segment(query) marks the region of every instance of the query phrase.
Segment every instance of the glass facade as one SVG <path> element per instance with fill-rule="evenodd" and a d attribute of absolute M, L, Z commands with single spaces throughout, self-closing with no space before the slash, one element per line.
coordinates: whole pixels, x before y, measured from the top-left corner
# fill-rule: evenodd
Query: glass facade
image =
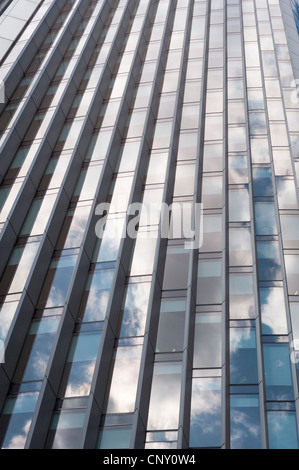
<path fill-rule="evenodd" d="M 0 105 L 0 342 L 6 354 L 0 365 L 0 444 L 3 449 L 271 449 L 298 448 L 299 324 L 299 109 L 294 71 L 286 32 L 287 25 L 280 0 L 72 0 L 18 0 L 31 5 L 29 18 L 21 19 L 11 14 L 16 0 L 7 5 L 0 34 L 0 80 L 4 83 L 5 99 Z M 188 215 L 201 236 L 197 247 L 185 224 Z M 290 0 L 288 6 L 291 18 L 298 26 L 299 2 Z M 194 209 L 201 204 L 200 221 Z M 16 36 L 9 32 L 14 20 Z"/>

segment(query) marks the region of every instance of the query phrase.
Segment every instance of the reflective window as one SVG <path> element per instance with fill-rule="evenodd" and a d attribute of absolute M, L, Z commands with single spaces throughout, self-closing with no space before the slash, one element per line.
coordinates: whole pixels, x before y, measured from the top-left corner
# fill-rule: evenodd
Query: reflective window
<path fill-rule="evenodd" d="M 288 329 L 287 325 L 286 314 L 285 301 L 283 288 L 277 287 L 265 287 L 260 289 L 260 302 L 261 308 L 262 328 L 263 334 L 288 334 Z"/>
<path fill-rule="evenodd" d="M 85 322 L 94 321 L 100 321 L 104 320 L 113 278 L 114 270 L 114 263 L 99 263 L 91 273 L 89 273 L 85 288 L 83 293 L 81 306 L 80 309 L 80 316 Z"/>
<path fill-rule="evenodd" d="M 156 352 L 169 352 L 182 351 L 184 347 L 185 315 L 186 317 L 186 299 L 162 299 L 161 303 L 157 337 L 156 348 Z"/>
<path fill-rule="evenodd" d="M 228 157 L 229 173 L 229 183 L 232 184 L 238 184 L 247 183 L 248 181 L 248 173 L 247 156 L 245 155 L 233 155 Z"/>
<path fill-rule="evenodd" d="M 230 319 L 238 319 L 255 318 L 256 314 L 255 309 L 255 304 L 253 290 L 253 279 L 252 274 L 237 273 L 239 274 L 230 274 L 229 283 L 229 299 Z"/>
<path fill-rule="evenodd" d="M 98 443 L 97 446 L 98 449 L 127 449 L 130 447 L 131 431 L 131 426 L 116 426 L 114 427 L 106 427 L 100 430 Z"/>
<path fill-rule="evenodd" d="M 16 397 L 10 397 L 7 399 L 2 412 L 2 416 L 0 421 L 2 432 L 0 435 L 1 442 L 3 438 L 2 449 L 24 449 L 32 418 L 35 408 L 39 393 L 37 392 L 32 393 L 21 393 Z M 5 431 L 5 439 L 3 435 Z"/>
<path fill-rule="evenodd" d="M 198 270 L 197 297 L 197 303 L 202 304 L 217 304 L 222 302 L 222 264 L 221 260 L 213 260 L 199 259 Z"/>
<path fill-rule="evenodd" d="M 178 429 L 179 412 L 181 385 L 181 379 L 182 367 L 180 363 L 171 362 L 173 363 L 155 363 L 154 367 L 151 391 L 150 397 L 149 410 L 147 429 L 149 430 Z"/>
<path fill-rule="evenodd" d="M 77 254 L 74 254 L 74 250 L 66 250 L 53 259 L 50 265 L 49 269 L 41 295 L 39 302 L 39 308 L 45 308 L 57 306 L 62 306 L 64 303 L 75 264 L 77 260 Z"/>
<path fill-rule="evenodd" d="M 292 255 L 285 254 L 285 260 L 287 279 L 288 291 L 289 295 L 299 295 L 299 256 L 297 255 L 292 254 Z"/>
<path fill-rule="evenodd" d="M 48 438 L 48 443 L 47 447 L 54 449 L 75 449 L 79 447 L 85 415 L 85 411 L 77 410 L 63 410 L 54 414 L 51 425 Z"/>
<path fill-rule="evenodd" d="M 229 192 L 229 218 L 230 222 L 249 221 L 250 219 L 249 193 L 247 189 L 239 189 L 235 190 L 231 189 Z"/>
<path fill-rule="evenodd" d="M 282 279 L 282 269 L 280 260 L 279 247 L 278 242 L 274 241 L 258 241 L 257 244 L 258 270 L 260 280 L 277 280 Z"/>
<path fill-rule="evenodd" d="M 190 252 L 182 246 L 169 245 L 167 249 L 166 255 L 164 276 L 163 285 L 164 290 L 178 289 L 182 289 L 187 288 L 188 282 L 188 276 L 189 264 Z"/>
<path fill-rule="evenodd" d="M 149 283 L 135 283 L 133 284 L 129 284 L 126 291 L 125 300 L 123 311 L 122 324 L 121 326 L 120 337 L 142 336 L 144 333 L 150 292 L 151 284 Z"/>
<path fill-rule="evenodd" d="M 290 361 L 290 352 L 288 343 L 267 343 L 263 345 L 266 388 L 266 394 L 267 400 L 284 401 L 290 401 L 294 399 Z"/>
<path fill-rule="evenodd" d="M 272 235 L 277 234 L 277 227 L 275 213 L 275 209 L 274 202 L 270 201 L 262 201 L 256 200 L 254 206 L 255 210 L 255 214 L 256 234 L 259 235 Z"/>
<path fill-rule="evenodd" d="M 191 414 L 190 419 L 190 430 L 189 447 L 221 447 L 221 379 L 217 377 L 218 378 L 194 378 L 192 382 Z"/>
<path fill-rule="evenodd" d="M 270 168 L 266 168 L 260 167 L 262 168 L 253 168 L 253 185 L 254 195 L 257 196 L 273 196 L 274 194 L 272 178 L 272 174 Z"/>
<path fill-rule="evenodd" d="M 280 218 L 281 222 L 282 235 L 284 248 L 299 248 L 299 219 L 298 215 L 287 215 L 281 214 Z"/>
<path fill-rule="evenodd" d="M 222 329 L 221 322 L 221 313 L 217 312 L 213 313 L 205 312 L 207 313 L 200 313 L 196 314 L 194 340 L 193 368 L 206 368 L 221 367 L 222 361 L 222 338 L 221 333 Z"/>
<path fill-rule="evenodd" d="M 19 362 L 14 380 L 17 382 L 34 381 L 43 380 L 47 365 L 49 356 L 52 348 L 55 335 L 57 330 L 60 317 L 56 316 L 51 316 L 40 319 L 40 321 L 34 320 L 31 324 L 28 335 L 26 339 L 21 358 Z"/>
<path fill-rule="evenodd" d="M 260 409 L 258 395 L 252 394 L 232 394 L 230 400 L 230 422 L 231 444 L 231 449 L 260 449 L 261 445 Z"/>
<path fill-rule="evenodd" d="M 258 384 L 257 361 L 256 338 L 256 333 L 254 328 L 241 327 L 239 328 L 230 328 L 230 380 L 231 384 Z"/>
<path fill-rule="evenodd" d="M 203 242 L 200 248 L 200 252 L 216 252 L 222 250 L 222 215 L 207 215 L 209 214 L 203 216 Z"/>
<path fill-rule="evenodd" d="M 239 266 L 252 265 L 252 257 L 251 236 L 250 229 L 245 227 L 241 227 L 239 228 L 231 228 L 229 231 L 229 260 L 231 266 Z"/>
<path fill-rule="evenodd" d="M 83 331 L 79 334 L 75 334 L 72 340 L 69 351 L 60 392 L 60 396 L 70 397 L 83 396 L 88 396 L 90 391 L 91 382 L 93 377 L 93 373 L 101 336 L 101 331 L 92 331 L 92 326 L 90 326 L 91 331 Z"/>
<path fill-rule="evenodd" d="M 114 358 L 112 364 L 112 371 L 113 369 L 109 396 L 107 406 L 107 413 L 123 413 L 134 412 L 135 406 L 137 386 L 138 383 L 142 346 L 118 346 L 114 354 Z"/>
<path fill-rule="evenodd" d="M 298 447 L 297 429 L 296 420 L 296 413 L 293 411 L 268 411 L 267 417 L 268 419 L 269 448 L 272 449 L 297 449 Z"/>

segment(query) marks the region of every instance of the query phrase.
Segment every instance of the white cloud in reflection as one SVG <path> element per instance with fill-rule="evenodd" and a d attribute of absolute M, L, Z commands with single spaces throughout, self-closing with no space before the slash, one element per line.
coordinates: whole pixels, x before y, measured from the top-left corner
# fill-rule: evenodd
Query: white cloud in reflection
<path fill-rule="evenodd" d="M 27 421 L 26 422 L 22 429 L 21 433 L 12 437 L 7 446 L 3 447 L 3 449 L 24 449 L 27 437 L 31 423 L 31 419 Z"/>
<path fill-rule="evenodd" d="M 117 351 L 111 384 L 109 398 L 107 408 L 107 413 L 120 413 L 133 412 L 135 406 L 137 386 L 138 382 L 141 356 L 142 346 L 135 347 L 119 347 Z"/>
<path fill-rule="evenodd" d="M 287 327 L 285 310 L 283 289 L 278 288 L 268 289 L 270 291 L 262 305 L 261 309 L 262 321 L 265 326 L 270 329 L 272 334 L 287 334 Z"/>
<path fill-rule="evenodd" d="M 76 377 L 72 378 L 72 372 L 71 370 L 69 381 L 65 393 L 65 397 L 69 397 L 88 396 L 90 392 L 91 383 L 93 378 L 94 370 L 95 366 L 95 362 L 92 362 L 84 368 L 84 377 L 79 377 L 76 382 Z"/>

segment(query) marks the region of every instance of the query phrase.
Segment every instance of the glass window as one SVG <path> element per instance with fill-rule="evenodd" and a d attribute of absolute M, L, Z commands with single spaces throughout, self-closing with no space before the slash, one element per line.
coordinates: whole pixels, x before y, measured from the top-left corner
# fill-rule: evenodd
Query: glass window
<path fill-rule="evenodd" d="M 230 328 L 230 380 L 231 384 L 257 384 L 258 382 L 257 360 L 256 339 L 256 333 L 254 328 L 244 327 L 238 328 Z"/>
<path fill-rule="evenodd" d="M 275 213 L 275 207 L 273 201 L 260 201 L 256 200 L 254 205 L 255 211 L 255 215 L 256 235 L 273 235 L 277 234 L 277 227 Z"/>
<path fill-rule="evenodd" d="M 284 248 L 299 248 L 299 219 L 298 215 L 287 215 L 281 214 L 280 218 L 281 222 L 282 235 Z"/>
<path fill-rule="evenodd" d="M 241 222 L 250 220 L 250 215 L 249 194 L 248 189 L 239 189 L 235 190 L 231 189 L 229 192 L 229 218 L 230 222 Z"/>
<path fill-rule="evenodd" d="M 245 127 L 240 126 L 238 127 L 229 127 L 228 130 L 228 151 L 231 152 L 235 151 L 238 152 L 243 152 L 247 150 L 247 140 Z"/>
<path fill-rule="evenodd" d="M 102 263 L 97 265 L 95 270 L 89 274 L 83 294 L 80 310 L 80 316 L 84 322 L 96 321 L 100 321 L 104 320 L 114 273 L 114 263 Z"/>
<path fill-rule="evenodd" d="M 182 364 L 173 362 L 171 363 L 155 363 L 154 367 L 151 391 L 150 398 L 148 419 L 147 430 L 158 430 L 169 429 L 173 430 L 178 429 L 180 400 L 181 384 Z"/>
<path fill-rule="evenodd" d="M 90 388 L 92 380 L 96 357 L 98 352 L 101 335 L 100 331 L 87 331 L 74 335 L 70 347 L 63 379 L 60 391 L 60 396 L 71 397 L 84 396 L 88 396 L 90 392 Z"/>
<path fill-rule="evenodd" d="M 260 167 L 256 168 L 253 168 L 253 188 L 255 197 L 260 196 L 273 196 L 274 194 L 272 178 L 272 173 L 270 169 L 271 168 L 265 168 Z"/>
<path fill-rule="evenodd" d="M 292 255 L 285 254 L 285 260 L 287 279 L 288 291 L 289 295 L 299 295 L 299 256 L 297 255 L 292 254 Z"/>
<path fill-rule="evenodd" d="M 200 313 L 196 314 L 194 340 L 193 368 L 208 368 L 221 367 L 222 363 L 222 356 L 221 313 L 217 312 L 213 313 L 206 312 L 208 313 Z"/>
<path fill-rule="evenodd" d="M 203 242 L 200 248 L 199 252 L 216 252 L 222 250 L 222 215 L 209 215 L 207 214 L 203 216 Z"/>
<path fill-rule="evenodd" d="M 252 163 L 270 163 L 269 148 L 268 140 L 266 139 L 256 138 L 252 137 L 250 140 L 251 150 L 251 155 Z"/>
<path fill-rule="evenodd" d="M 63 306 L 65 301 L 70 281 L 77 258 L 77 254 L 74 254 L 74 250 L 67 250 L 52 260 L 38 304 L 39 308 L 45 308 L 59 306 Z"/>
<path fill-rule="evenodd" d="M 290 352 L 288 343 L 265 343 L 263 346 L 266 389 L 266 396 L 267 400 L 284 401 L 289 401 L 294 400 L 294 394 L 293 390 L 291 369 L 290 362 Z"/>
<path fill-rule="evenodd" d="M 296 420 L 296 413 L 292 411 L 268 411 L 267 416 L 268 425 L 269 443 L 269 449 L 297 449 L 298 447 L 297 429 Z"/>
<path fill-rule="evenodd" d="M 208 260 L 206 259 L 199 259 L 198 270 L 197 297 L 197 303 L 202 304 L 217 304 L 222 302 L 222 261 L 217 259 Z"/>
<path fill-rule="evenodd" d="M 170 144 L 172 131 L 172 121 L 168 122 L 166 122 L 162 121 L 162 122 L 158 121 L 156 124 L 154 136 L 153 141 L 152 148 L 168 148 Z"/>
<path fill-rule="evenodd" d="M 256 314 L 255 309 L 255 304 L 253 290 L 253 279 L 252 274 L 237 273 L 239 274 L 230 274 L 229 281 L 229 299 L 230 319 L 242 319 L 255 318 Z"/>
<path fill-rule="evenodd" d="M 221 447 L 221 378 L 194 378 L 192 382 L 191 414 L 190 419 L 190 430 L 189 447 Z"/>
<path fill-rule="evenodd" d="M 122 337 L 142 336 L 144 333 L 150 292 L 151 284 L 149 283 L 134 283 L 128 285 L 126 292 L 120 335 Z"/>
<path fill-rule="evenodd" d="M 74 449 L 79 448 L 80 441 L 85 415 L 85 411 L 81 410 L 64 410 L 59 412 L 54 413 L 49 433 L 48 439 L 48 443 L 47 447 L 54 449 Z"/>
<path fill-rule="evenodd" d="M 188 165 L 177 165 L 175 178 L 175 182 L 173 196 L 177 197 L 193 195 L 195 190 L 194 186 L 195 180 L 195 164 Z"/>
<path fill-rule="evenodd" d="M 223 167 L 223 147 L 222 143 L 206 143 L 204 147 L 203 166 L 203 171 L 205 172 L 222 171 Z"/>
<path fill-rule="evenodd" d="M 48 359 L 50 354 L 60 318 L 59 316 L 49 317 L 43 318 L 39 321 L 34 321 L 32 322 L 29 330 L 18 366 L 14 380 L 17 382 L 34 381 L 43 380 L 46 369 L 48 363 Z"/>
<path fill-rule="evenodd" d="M 277 287 L 267 287 L 263 288 L 260 288 L 260 303 L 261 307 L 262 327 L 263 334 L 274 334 L 279 335 L 288 333 L 288 329 L 287 325 L 284 293 L 283 288 Z"/>
<path fill-rule="evenodd" d="M 118 346 L 114 354 L 114 357 L 112 365 L 112 375 L 106 413 L 125 413 L 134 412 L 135 408 L 136 394 L 138 382 L 141 356 L 142 346 Z"/>
<path fill-rule="evenodd" d="M 231 228 L 229 231 L 229 260 L 231 266 L 245 266 L 252 265 L 252 256 L 251 235 L 250 228 L 244 227 L 238 228 Z"/>
<path fill-rule="evenodd" d="M 98 443 L 97 446 L 98 449 L 126 449 L 130 448 L 131 430 L 131 426 L 117 426 L 113 427 L 106 427 L 100 430 Z"/>
<path fill-rule="evenodd" d="M 157 337 L 156 348 L 156 352 L 171 352 L 182 351 L 184 347 L 185 315 L 186 316 L 186 299 L 175 298 L 177 299 L 162 299 L 161 303 Z"/>
<path fill-rule="evenodd" d="M 202 190 L 202 202 L 204 209 L 221 208 L 222 206 L 222 176 L 215 176 L 211 177 L 203 177 Z"/>
<path fill-rule="evenodd" d="M 294 180 L 280 178 L 276 178 L 278 203 L 280 209 L 297 209 L 298 206 L 297 201 L 296 189 L 295 187 Z"/>
<path fill-rule="evenodd" d="M 230 422 L 231 444 L 231 449 L 260 449 L 261 445 L 260 409 L 258 395 L 252 394 L 232 394 L 230 400 Z"/>
<path fill-rule="evenodd" d="M 182 289 L 187 288 L 188 284 L 188 276 L 189 266 L 190 252 L 182 246 L 169 245 L 167 248 L 163 284 L 163 290 Z"/>
<path fill-rule="evenodd" d="M 245 155 L 232 155 L 228 157 L 229 173 L 229 184 L 243 184 L 248 182 L 248 175 L 247 156 Z"/>
<path fill-rule="evenodd" d="M 181 133 L 179 137 L 178 151 L 177 158 L 179 160 L 191 160 L 196 158 L 197 154 L 197 148 L 198 134 L 196 133 Z"/>
<path fill-rule="evenodd" d="M 282 271 L 279 252 L 279 246 L 278 242 L 274 241 L 258 241 L 257 244 L 258 270 L 260 280 L 278 280 L 282 279 Z"/>
<path fill-rule="evenodd" d="M 0 435 L 3 438 L 2 449 L 24 449 L 32 418 L 35 408 L 39 393 L 37 392 L 32 393 L 21 393 L 16 397 L 9 397 L 6 401 L 2 413 L 0 422 L 2 431 Z"/>

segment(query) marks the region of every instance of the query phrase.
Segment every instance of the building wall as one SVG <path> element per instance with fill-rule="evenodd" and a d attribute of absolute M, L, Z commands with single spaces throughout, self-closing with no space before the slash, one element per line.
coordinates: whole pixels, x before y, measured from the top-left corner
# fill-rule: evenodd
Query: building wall
<path fill-rule="evenodd" d="M 0 62 L 5 94 L 0 117 L 0 247 L 0 333 L 5 356 L 0 367 L 0 439 L 2 448 L 234 448 L 298 448 L 298 387 L 296 355 L 299 307 L 298 297 L 299 217 L 298 197 L 299 127 L 296 86 L 298 37 L 290 2 L 286 0 L 76 0 L 44 1 L 24 26 L 23 39 L 11 44 Z M 196 233 L 202 231 L 202 244 L 192 246 L 190 233 L 173 231 L 166 236 L 151 203 L 172 207 L 173 218 L 182 207 L 185 217 L 199 207 L 201 217 L 196 220 Z M 136 237 L 124 236 L 134 213 L 126 211 L 133 203 L 143 203 Z"/>

